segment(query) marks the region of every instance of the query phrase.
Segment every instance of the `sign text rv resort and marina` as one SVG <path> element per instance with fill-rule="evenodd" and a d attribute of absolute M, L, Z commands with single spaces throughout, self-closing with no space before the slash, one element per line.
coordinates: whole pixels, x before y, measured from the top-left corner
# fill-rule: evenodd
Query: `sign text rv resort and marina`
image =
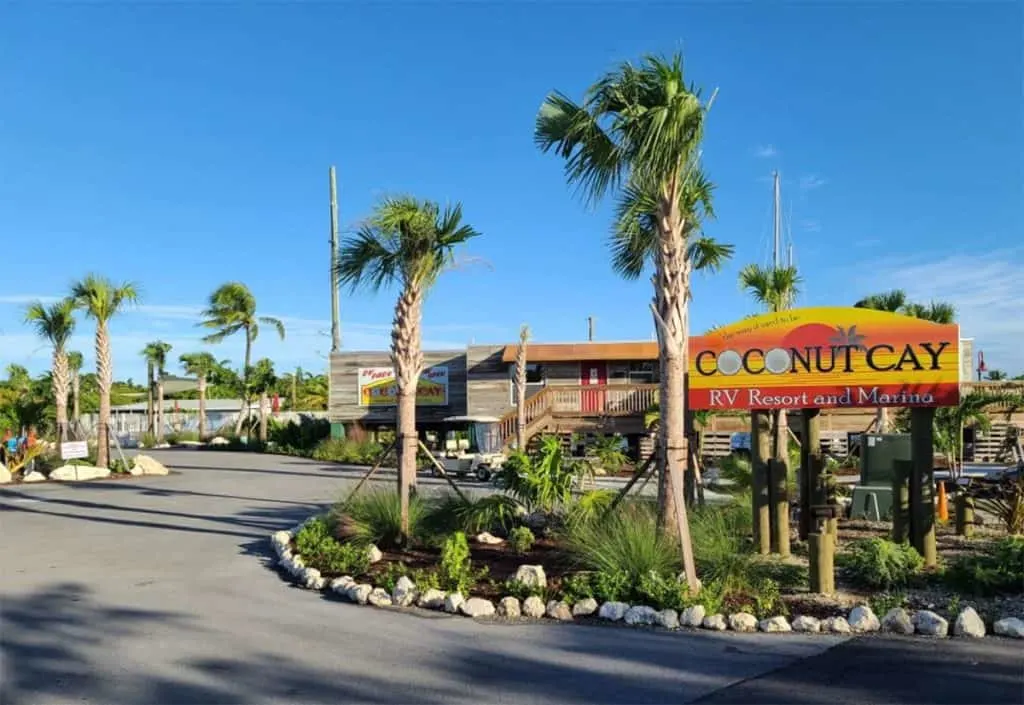
<path fill-rule="evenodd" d="M 945 325 L 892 313 L 858 308 L 806 308 L 756 316 L 690 339 L 688 404 L 693 409 L 728 410 L 911 406 L 927 407 L 954 406 L 959 403 L 959 326 Z"/>

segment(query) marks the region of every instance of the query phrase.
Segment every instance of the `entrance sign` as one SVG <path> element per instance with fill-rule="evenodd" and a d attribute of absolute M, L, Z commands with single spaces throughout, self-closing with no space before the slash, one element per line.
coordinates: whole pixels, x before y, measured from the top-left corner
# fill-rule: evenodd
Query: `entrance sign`
<path fill-rule="evenodd" d="M 89 454 L 86 441 L 74 441 L 72 442 L 64 442 L 60 444 L 60 448 L 61 458 L 65 460 L 87 458 Z"/>
<path fill-rule="evenodd" d="M 717 410 L 728 409 L 751 410 L 854 407 L 929 407 L 952 406 L 959 404 L 959 326 L 938 324 L 903 315 L 860 308 L 806 308 L 755 316 L 689 340 L 689 408 Z"/>
<path fill-rule="evenodd" d="M 358 369 L 358 389 L 359 405 L 369 407 L 391 407 L 397 405 L 397 385 L 393 369 L 389 367 L 367 367 Z M 416 401 L 416 406 L 444 406 L 448 404 L 448 369 L 445 365 L 424 369 L 418 381 Z"/>

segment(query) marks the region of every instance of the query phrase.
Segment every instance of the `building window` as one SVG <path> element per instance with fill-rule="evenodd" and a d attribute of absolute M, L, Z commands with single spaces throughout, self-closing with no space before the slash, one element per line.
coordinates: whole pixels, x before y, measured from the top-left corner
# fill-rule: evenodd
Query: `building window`
<path fill-rule="evenodd" d="M 542 390 L 546 384 L 546 377 L 543 365 L 536 363 L 527 363 L 526 368 L 526 398 L 528 399 Z M 509 364 L 509 370 L 510 378 L 509 382 L 510 394 L 510 403 L 513 407 L 517 405 L 517 397 L 515 381 L 515 376 L 516 368 L 514 364 Z"/>
<path fill-rule="evenodd" d="M 646 361 L 642 362 L 635 362 L 629 363 L 628 376 L 629 382 L 633 384 L 649 384 L 657 381 L 657 365 L 652 361 Z"/>

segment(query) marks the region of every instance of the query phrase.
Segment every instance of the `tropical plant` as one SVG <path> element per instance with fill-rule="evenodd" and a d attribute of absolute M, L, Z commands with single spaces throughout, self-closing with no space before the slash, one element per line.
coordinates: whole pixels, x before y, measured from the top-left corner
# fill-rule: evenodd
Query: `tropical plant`
<path fill-rule="evenodd" d="M 78 308 L 95 321 L 96 327 L 95 345 L 96 349 L 97 379 L 99 395 L 99 415 L 97 427 L 97 466 L 106 468 L 109 462 L 111 399 L 111 388 L 113 384 L 113 362 L 110 343 L 109 324 L 112 318 L 123 311 L 126 307 L 137 302 L 139 297 L 137 286 L 130 282 L 116 284 L 104 277 L 91 274 L 72 285 L 71 296 Z"/>
<path fill-rule="evenodd" d="M 164 432 L 164 393 L 163 378 L 166 373 L 167 357 L 173 347 L 169 344 L 158 340 L 147 344 L 140 354 L 147 362 L 147 385 L 149 392 L 148 396 L 149 426 L 157 443 L 163 442 Z"/>
<path fill-rule="evenodd" d="M 519 526 L 512 530 L 509 535 L 509 544 L 515 553 L 520 554 L 528 553 L 535 543 L 536 538 L 532 531 L 526 526 Z"/>
<path fill-rule="evenodd" d="M 596 457 L 600 465 L 604 470 L 614 473 L 619 471 L 626 463 L 628 459 L 623 449 L 623 438 L 618 434 L 599 436 L 591 442 L 589 451 Z"/>
<path fill-rule="evenodd" d="M 739 276 L 740 286 L 757 302 L 762 305 L 770 312 L 779 312 L 790 308 L 799 292 L 799 287 L 802 280 L 795 266 L 773 267 L 764 267 L 754 264 L 749 264 L 742 269 Z"/>
<path fill-rule="evenodd" d="M 981 595 L 1006 594 L 1018 594 L 1024 591 L 1024 536 L 1012 535 L 1000 539 L 985 547 L 980 553 L 963 555 L 956 559 L 943 576 L 946 581 L 960 591 Z"/>
<path fill-rule="evenodd" d="M 347 503 L 336 508 L 336 515 L 346 518 L 347 535 L 357 542 L 375 544 L 382 548 L 392 548 L 405 545 L 412 540 L 425 538 L 424 520 L 427 515 L 427 503 L 417 495 L 413 496 L 409 504 L 409 518 L 408 531 L 404 530 L 402 519 L 402 509 L 399 497 L 395 491 L 382 488 L 376 488 L 370 491 L 361 493 L 349 499 Z"/>
<path fill-rule="evenodd" d="M 956 316 L 955 307 L 950 304 L 942 302 L 931 302 L 926 305 L 910 301 L 905 291 L 901 289 L 896 289 L 886 292 L 869 295 L 857 301 L 854 306 L 858 308 L 864 308 L 906 315 L 941 324 L 954 323 Z"/>
<path fill-rule="evenodd" d="M 386 286 L 397 285 L 400 291 L 395 307 L 391 351 L 397 389 L 397 415 L 399 458 L 398 484 L 403 528 L 408 530 L 410 493 L 416 481 L 418 440 L 416 429 L 416 389 L 424 365 L 422 349 L 422 310 L 425 297 L 442 273 L 455 264 L 455 249 L 480 233 L 462 221 L 461 203 L 442 210 L 438 204 L 405 196 L 383 199 L 357 234 L 343 241 L 333 271 L 339 282 L 354 289 L 363 287 L 375 292 Z"/>
<path fill-rule="evenodd" d="M 1003 525 L 1008 534 L 1015 535 L 1024 534 L 1024 474 L 1018 473 L 1016 477 L 1008 476 L 991 486 L 980 486 L 976 489 L 969 490 L 971 495 L 975 497 L 976 506 L 987 513 L 997 518 Z"/>
<path fill-rule="evenodd" d="M 516 451 L 506 461 L 496 475 L 496 484 L 528 512 L 538 511 L 548 513 L 571 506 L 573 489 L 590 469 L 584 464 L 565 457 L 560 439 L 556 436 L 546 436 L 541 441 L 539 451 L 532 455 Z"/>
<path fill-rule="evenodd" d="M 245 340 L 244 360 L 242 372 L 242 404 L 235 426 L 235 434 L 239 436 L 243 425 L 248 417 L 251 404 L 250 374 L 251 368 L 252 347 L 259 335 L 261 325 L 266 325 L 275 329 L 281 339 L 285 339 L 285 328 L 283 322 L 278 318 L 256 315 L 256 299 L 246 285 L 240 282 L 228 282 L 217 288 L 209 297 L 208 306 L 203 312 L 204 320 L 198 325 L 216 331 L 203 338 L 204 342 L 218 343 L 239 332 L 243 333 Z"/>
<path fill-rule="evenodd" d="M 80 373 L 84 362 L 82 353 L 78 351 L 69 351 L 66 355 L 69 373 L 72 401 L 71 418 L 76 428 L 80 426 L 81 406 L 81 377 Z"/>
<path fill-rule="evenodd" d="M 198 421 L 199 441 L 206 440 L 206 422 L 206 404 L 208 379 L 217 367 L 218 363 L 212 354 L 207 352 L 187 353 L 179 356 L 179 360 L 185 373 L 196 377 L 198 389 Z"/>
<path fill-rule="evenodd" d="M 262 358 L 254 365 L 250 377 L 250 385 L 253 391 L 259 395 L 259 441 L 265 443 L 267 439 L 269 404 L 268 394 L 274 387 L 278 381 L 273 366 L 273 362 L 266 358 Z"/>
<path fill-rule="evenodd" d="M 75 328 L 74 309 L 74 302 L 66 298 L 47 306 L 38 301 L 28 305 L 25 316 L 26 322 L 32 325 L 38 335 L 48 341 L 53 347 L 52 358 L 51 375 L 56 417 L 56 432 L 58 443 L 66 441 L 68 437 L 68 415 L 69 374 L 66 347 Z"/>
<path fill-rule="evenodd" d="M 888 590 L 894 588 L 905 587 L 924 565 L 924 560 L 913 547 L 905 543 L 897 543 L 881 538 L 859 539 L 849 544 L 844 553 L 840 554 L 838 563 L 846 569 L 852 581 L 869 588 Z"/>
<path fill-rule="evenodd" d="M 936 409 L 933 418 L 933 444 L 936 451 L 943 454 L 951 471 L 958 477 L 962 469 L 963 451 L 963 429 L 971 426 L 982 433 L 991 429 L 991 420 L 988 412 L 994 407 L 1003 407 L 1003 411 L 1009 416 L 1016 409 L 1024 405 L 1024 397 L 1017 394 L 973 391 L 961 397 L 958 405 L 954 407 L 941 407 Z"/>
<path fill-rule="evenodd" d="M 296 550 L 307 564 L 329 575 L 346 575 L 357 576 L 365 573 L 369 567 L 369 555 L 364 545 L 341 543 L 332 536 L 329 522 L 322 517 L 317 517 L 305 523 L 295 536 Z"/>
<path fill-rule="evenodd" d="M 1004 381 L 1008 379 L 1008 375 L 1003 371 L 997 369 L 993 369 L 988 372 L 985 378 L 990 381 Z"/>
<path fill-rule="evenodd" d="M 669 499 L 682 493 L 685 401 L 684 384 L 691 274 L 694 267 L 689 238 L 693 219 L 683 203 L 687 187 L 698 173 L 699 149 L 707 107 L 697 90 L 685 83 L 681 55 L 670 58 L 646 57 L 638 67 L 626 62 L 587 89 L 582 106 L 558 91 L 548 95 L 536 119 L 535 140 L 541 151 L 555 150 L 564 159 L 567 180 L 581 189 L 592 203 L 624 184 L 624 198 L 631 192 L 653 198 L 656 207 L 643 212 L 659 214 L 654 223 L 657 234 L 654 262 L 654 298 L 651 306 L 655 317 L 661 372 L 663 421 L 659 426 L 659 439 L 664 465 L 660 508 L 662 521 L 679 526 L 681 547 L 690 589 L 695 592 L 699 588 L 684 507 Z"/>

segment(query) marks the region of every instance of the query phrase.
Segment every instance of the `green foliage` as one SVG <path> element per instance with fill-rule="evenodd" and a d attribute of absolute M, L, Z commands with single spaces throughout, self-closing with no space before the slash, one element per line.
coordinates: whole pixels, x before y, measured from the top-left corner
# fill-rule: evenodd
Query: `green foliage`
<path fill-rule="evenodd" d="M 509 544 L 513 551 L 518 554 L 524 554 L 530 551 L 534 544 L 536 539 L 532 531 L 527 526 L 519 526 L 512 530 L 509 535 Z"/>
<path fill-rule="evenodd" d="M 906 595 L 902 592 L 882 592 L 873 594 L 869 598 L 869 605 L 876 614 L 882 616 L 892 609 L 905 606 L 907 603 Z"/>
<path fill-rule="evenodd" d="M 198 431 L 185 430 L 183 431 L 175 431 L 165 434 L 165 441 L 173 446 L 184 442 L 195 442 L 200 441 Z"/>
<path fill-rule="evenodd" d="M 708 506 L 696 508 L 690 515 L 690 527 L 698 573 L 706 581 L 718 581 L 728 588 L 739 587 L 746 581 L 752 571 L 753 556 L 750 544 L 746 537 L 751 534 L 752 512 L 744 502 L 737 502 L 724 507 Z"/>
<path fill-rule="evenodd" d="M 301 416 L 298 423 L 292 420 L 284 423 L 271 419 L 268 435 L 268 439 L 279 446 L 310 451 L 324 443 L 329 443 L 330 423 L 327 419 Z M 321 461 L 327 458 L 316 458 Z"/>
<path fill-rule="evenodd" d="M 340 543 L 333 537 L 327 520 L 321 516 L 306 523 L 295 537 L 295 547 L 307 565 L 315 568 L 326 574 L 345 574 L 356 576 L 364 574 L 370 566 L 369 557 L 365 546 L 348 543 Z"/>
<path fill-rule="evenodd" d="M 1010 477 L 1000 480 L 997 484 L 972 492 L 975 498 L 976 507 L 996 517 L 1003 525 L 1008 534 L 1015 535 L 1024 534 L 1024 473 L 1018 473 L 1017 478 Z"/>
<path fill-rule="evenodd" d="M 505 581 L 502 587 L 502 594 L 512 596 L 520 600 L 524 600 L 529 597 L 534 596 L 543 598 L 547 597 L 549 590 L 535 585 L 528 585 L 513 579 L 510 579 Z"/>
<path fill-rule="evenodd" d="M 641 503 L 622 504 L 615 512 L 594 521 L 566 525 L 565 542 L 574 559 L 582 568 L 605 574 L 624 573 L 632 584 L 638 583 L 642 577 L 652 572 L 659 574 L 678 572 L 680 566 L 678 547 L 667 533 L 658 530 L 656 512 L 649 505 Z"/>
<path fill-rule="evenodd" d="M 898 544 L 882 538 L 869 538 L 852 542 L 839 557 L 838 563 L 846 569 L 851 580 L 865 587 L 876 589 L 888 589 L 906 586 L 918 573 L 923 566 L 923 559 L 913 547 L 906 543 Z"/>
<path fill-rule="evenodd" d="M 466 595 L 470 588 L 487 575 L 486 568 L 479 571 L 473 570 L 468 542 L 466 536 L 463 532 L 456 532 L 446 539 L 442 548 L 440 564 L 437 573 L 441 588 L 449 592 L 459 592 Z"/>
<path fill-rule="evenodd" d="M 354 441 L 346 439 L 324 439 L 313 449 L 312 458 L 316 460 L 355 464 L 372 465 L 379 460 L 384 450 L 379 444 L 373 441 Z"/>
<path fill-rule="evenodd" d="M 1007 536 L 988 546 L 982 553 L 960 557 L 945 571 L 944 578 L 953 587 L 963 592 L 984 595 L 1011 594 L 1024 592 L 1024 536 Z"/>
<path fill-rule="evenodd" d="M 619 471 L 626 463 L 628 459 L 622 449 L 623 439 L 619 433 L 612 435 L 601 435 L 590 444 L 589 452 L 596 457 L 601 467 L 607 471 L 614 473 Z"/>
<path fill-rule="evenodd" d="M 721 459 L 719 466 L 719 478 L 729 480 L 731 484 L 722 488 L 732 493 L 742 493 L 749 492 L 752 487 L 752 465 L 750 459 L 734 453 Z"/>
<path fill-rule="evenodd" d="M 534 455 L 518 452 L 512 454 L 497 474 L 497 485 L 529 511 L 551 512 L 572 504 L 572 490 L 576 483 L 587 471 L 585 465 L 565 457 L 560 440 L 554 436 L 542 439 L 540 450 Z"/>
<path fill-rule="evenodd" d="M 401 508 L 399 494 L 393 489 L 376 488 L 369 491 L 361 493 L 350 499 L 346 505 L 337 507 L 334 514 L 346 516 L 349 520 L 352 532 L 352 542 L 364 545 L 373 543 L 382 548 L 389 548 L 399 546 L 401 539 Z M 424 520 L 427 515 L 427 506 L 423 499 L 417 495 L 412 495 L 409 504 L 409 535 L 414 540 L 423 539 L 425 526 Z"/>
<path fill-rule="evenodd" d="M 474 534 L 483 531 L 507 531 L 511 529 L 523 512 L 522 507 L 512 498 L 506 495 L 495 494 L 482 497 L 474 498 L 463 501 L 455 497 L 458 503 L 454 509 L 454 524 L 452 528 Z"/>
<path fill-rule="evenodd" d="M 569 508 L 566 518 L 568 524 L 592 521 L 604 515 L 610 508 L 618 493 L 617 491 L 608 489 L 598 489 L 585 492 L 577 496 Z"/>

